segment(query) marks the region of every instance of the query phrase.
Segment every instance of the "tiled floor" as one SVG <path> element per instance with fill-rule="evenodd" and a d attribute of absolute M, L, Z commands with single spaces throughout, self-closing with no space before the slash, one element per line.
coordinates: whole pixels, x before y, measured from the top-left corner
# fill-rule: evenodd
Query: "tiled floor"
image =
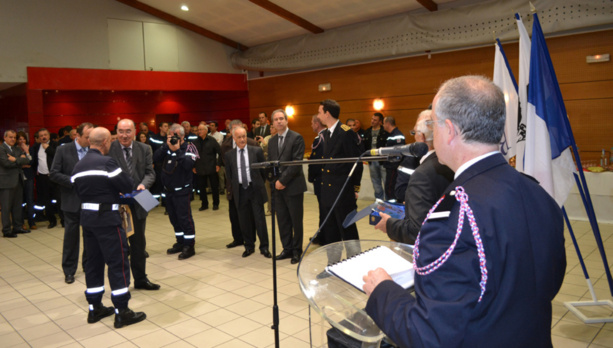
<path fill-rule="evenodd" d="M 271 261 L 257 253 L 245 259 L 241 258 L 242 248 L 226 249 L 224 245 L 231 241 L 226 199 L 222 198 L 220 211 L 198 211 L 199 201 L 192 202 L 197 233 L 196 256 L 180 262 L 175 256 L 168 256 L 165 251 L 175 241 L 168 219 L 160 208 L 154 209 L 148 220 L 147 236 L 149 257 L 147 267 L 150 280 L 162 285 L 161 290 L 152 292 L 133 290 L 130 308 L 147 313 L 147 321 L 116 330 L 111 316 L 95 324 L 86 324 L 86 310 L 84 274 L 78 271 L 75 284 L 65 285 L 61 268 L 62 228 L 48 230 L 45 223 L 39 224 L 39 229 L 15 239 L 0 238 L 0 347 L 223 347 L 274 347 L 274 333 L 271 329 L 273 296 Z M 599 324 L 585 325 L 563 306 L 564 301 L 590 300 L 590 296 L 572 245 L 567 235 L 568 267 L 564 285 L 554 302 L 553 337 L 554 347 L 613 347 L 613 324 Z M 278 262 L 278 301 L 281 321 L 280 330 L 281 347 L 309 347 L 309 313 L 307 303 L 298 286 L 295 266 L 285 260 Z M 584 256 L 599 299 L 611 299 L 602 264 L 589 225 L 584 222 L 574 222 L 573 226 Z M 305 236 L 310 236 L 317 229 L 317 203 L 313 195 L 305 194 Z M 312 311 L 313 330 L 312 335 L 314 346 L 325 345 L 325 323 Z M 613 259 L 613 225 L 601 224 L 601 230 L 610 263 Z M 359 221 L 359 232 L 363 239 L 384 239 L 383 233 L 375 230 L 365 221 Z M 104 303 L 111 306 L 110 291 L 106 291 Z M 369 202 L 359 201 L 360 207 L 366 206 Z"/>

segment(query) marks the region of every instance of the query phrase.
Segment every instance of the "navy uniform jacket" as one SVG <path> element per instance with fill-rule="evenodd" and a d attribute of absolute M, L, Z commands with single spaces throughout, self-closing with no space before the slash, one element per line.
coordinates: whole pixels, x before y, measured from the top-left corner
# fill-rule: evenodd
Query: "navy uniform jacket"
<path fill-rule="evenodd" d="M 120 204 L 120 193 L 129 193 L 132 191 L 133 181 L 129 174 L 121 169 L 118 163 L 112 158 L 107 156 L 103 156 L 99 150 L 90 148 L 87 154 L 75 165 L 71 180 L 82 203 L 93 203 L 116 204 Z M 96 211 L 81 209 L 81 224 L 85 227 L 92 226 L 116 226 L 121 225 L 121 218 L 118 211 Z"/>
<path fill-rule="evenodd" d="M 193 180 L 193 168 L 198 154 L 196 148 L 188 142 L 184 142 L 176 152 L 171 151 L 166 143 L 155 152 L 153 156 L 153 163 L 161 163 L 161 181 L 166 191 L 171 192 L 187 191 L 191 192 L 190 188 Z"/>
<path fill-rule="evenodd" d="M 324 139 L 324 158 L 328 159 L 352 157 L 358 157 L 361 155 L 360 151 L 358 135 L 349 127 L 339 122 L 329 140 L 327 144 Z M 353 163 L 339 163 L 335 164 L 324 164 L 322 168 L 322 200 L 330 205 L 334 202 L 353 166 Z M 347 204 L 355 205 L 355 197 L 354 192 L 359 192 L 363 168 L 361 161 L 356 168 L 343 193 L 344 197 L 350 200 L 340 200 L 338 205 Z M 348 202 L 353 201 L 353 203 Z"/>
<path fill-rule="evenodd" d="M 439 162 L 436 152 L 432 152 L 424 161 L 412 174 L 407 187 L 405 195 L 405 219 L 399 219 L 391 218 L 387 220 L 386 227 L 388 236 L 392 239 L 396 241 L 409 244 L 413 244 L 429 211 L 439 198 L 444 194 L 446 189 L 453 180 L 454 174 L 452 170 Z"/>
<path fill-rule="evenodd" d="M 388 135 L 386 139 L 385 147 L 390 147 L 399 145 L 403 145 L 406 143 L 405 138 L 402 132 L 396 127 Z M 400 163 L 398 162 L 387 161 L 383 162 L 383 166 L 387 169 L 397 169 Z"/>
<path fill-rule="evenodd" d="M 467 218 L 455 249 L 448 260 L 438 269 L 427 275 L 415 275 L 415 298 L 391 281 L 384 281 L 375 288 L 367 303 L 366 311 L 389 337 L 402 347 L 551 347 L 552 302 L 562 283 L 566 266 L 562 213 L 556 202 L 532 179 L 521 174 L 507 164 L 502 155 L 496 154 L 479 161 L 468 168 L 450 185 L 445 196 L 436 211 L 451 211 L 448 218 L 430 219 L 423 225 L 419 238 L 419 256 L 416 267 L 424 267 L 439 258 L 452 244 L 456 232 L 460 204 L 450 192 L 461 185 L 469 197 L 469 206 L 473 211 L 483 244 L 488 278 L 482 299 L 479 303 L 481 274 L 476 244 Z"/>
<path fill-rule="evenodd" d="M 312 183 L 315 195 L 319 195 L 321 192 L 321 181 L 322 171 L 323 165 L 316 164 L 309 164 L 308 169 L 308 181 Z M 312 149 L 309 159 L 323 159 L 323 152 L 324 148 L 323 141 L 323 136 L 324 128 L 315 138 L 311 147 Z"/>

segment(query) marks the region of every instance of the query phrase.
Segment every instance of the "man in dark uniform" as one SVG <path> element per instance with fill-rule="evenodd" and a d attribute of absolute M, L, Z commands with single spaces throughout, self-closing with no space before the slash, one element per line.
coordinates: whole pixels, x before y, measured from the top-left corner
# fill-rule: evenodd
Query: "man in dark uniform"
<path fill-rule="evenodd" d="M 161 122 L 159 128 L 159 134 L 152 134 L 149 139 L 152 149 L 152 153 L 154 153 L 166 143 L 169 126 L 168 122 Z M 154 158 L 154 166 L 156 178 L 154 184 L 151 189 L 151 192 L 156 199 L 162 197 L 161 201 L 163 206 L 165 206 L 165 200 L 164 195 L 162 192 L 163 189 L 161 181 L 161 172 L 162 162 L 156 162 Z"/>
<path fill-rule="evenodd" d="M 562 285 L 566 266 L 562 212 L 555 201 L 536 181 L 512 168 L 500 153 L 500 140 L 504 133 L 506 107 L 503 92 L 488 79 L 477 76 L 465 76 L 444 82 L 434 99 L 432 113 L 434 144 L 440 161 L 455 171 L 455 177 L 422 226 L 414 249 L 415 283 L 415 296 L 393 282 L 382 268 L 368 272 L 363 289 L 369 296 L 365 311 L 389 338 L 402 347 L 551 347 L 552 301 Z"/>
<path fill-rule="evenodd" d="M 322 169 L 322 200 L 324 211 L 330 211 L 335 200 L 340 195 L 339 201 L 321 232 L 321 240 L 323 245 L 343 240 L 359 239 L 357 227 L 353 224 L 344 229 L 343 222 L 347 215 L 357 208 L 357 197 L 360 187 L 363 166 L 361 161 L 356 168 L 345 189 L 341 192 L 343 185 L 353 166 L 353 163 L 325 164 Z M 324 158 L 329 159 L 360 156 L 360 151 L 358 135 L 349 127 L 339 122 L 340 106 L 336 101 L 328 99 L 320 102 L 318 117 L 329 129 L 324 132 Z M 341 255 L 336 255 L 329 261 L 339 261 L 333 259 Z"/>
<path fill-rule="evenodd" d="M 406 142 L 403 133 L 396 127 L 395 120 L 392 116 L 387 116 L 384 120 L 383 128 L 388 134 L 385 146 L 390 147 L 400 145 L 404 145 Z M 397 173 L 397 169 L 399 165 L 399 162 L 387 161 L 382 164 L 384 165 L 386 174 L 385 183 L 385 195 L 387 200 L 395 200 L 395 188 Z"/>
<path fill-rule="evenodd" d="M 308 181 L 313 184 L 313 189 L 318 201 L 319 215 L 319 225 L 320 227 L 325 217 L 323 210 L 322 211 L 323 206 L 321 200 L 321 179 L 323 166 L 318 164 L 310 164 L 308 167 Z M 322 132 L 326 130 L 325 126 L 315 114 L 312 118 L 311 125 L 313 130 L 317 135 L 313 141 L 311 148 L 311 153 L 309 159 L 323 159 L 323 152 L 324 148 L 323 141 L 323 136 Z M 313 244 L 321 244 L 319 236 L 313 240 Z"/>
<path fill-rule="evenodd" d="M 147 318 L 144 312 L 134 312 L 127 307 L 131 296 L 128 289 L 130 284 L 130 271 L 126 233 L 122 226 L 122 219 L 118 211 L 119 205 L 120 193 L 131 192 L 133 184 L 130 175 L 122 170 L 115 160 L 107 156 L 111 143 L 111 133 L 105 128 L 99 127 L 90 132 L 90 149 L 85 157 L 76 164 L 71 178 L 81 202 L 81 222 L 83 229 L 83 236 L 87 259 L 85 271 L 87 289 L 85 293 L 89 306 L 88 323 L 94 323 L 115 313 L 114 327 L 119 328 L 139 322 Z M 111 299 L 115 308 L 103 306 L 101 301 L 104 291 L 104 267 L 107 263 L 109 281 L 112 291 Z"/>
<path fill-rule="evenodd" d="M 170 128 L 166 143 L 156 151 L 152 160 L 162 164 L 161 171 L 161 178 L 166 201 L 169 218 L 175 232 L 176 242 L 173 246 L 167 250 L 167 254 L 173 254 L 180 253 L 178 259 L 183 260 L 195 255 L 195 228 L 191 210 L 190 197 L 192 191 L 193 171 L 194 164 L 198 156 L 198 152 L 193 144 L 185 142 L 184 128 L 178 124 L 173 124 Z"/>

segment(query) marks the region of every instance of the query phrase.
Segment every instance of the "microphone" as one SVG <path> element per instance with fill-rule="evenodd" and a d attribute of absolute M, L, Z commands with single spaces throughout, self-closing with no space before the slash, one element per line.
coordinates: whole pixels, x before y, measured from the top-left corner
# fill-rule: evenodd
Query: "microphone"
<path fill-rule="evenodd" d="M 390 147 L 386 147 L 375 149 L 370 150 L 370 155 L 372 156 L 401 155 L 413 157 L 420 157 L 426 154 L 429 150 L 427 144 L 422 142 L 416 142 L 414 143 L 405 145 L 401 145 Z"/>

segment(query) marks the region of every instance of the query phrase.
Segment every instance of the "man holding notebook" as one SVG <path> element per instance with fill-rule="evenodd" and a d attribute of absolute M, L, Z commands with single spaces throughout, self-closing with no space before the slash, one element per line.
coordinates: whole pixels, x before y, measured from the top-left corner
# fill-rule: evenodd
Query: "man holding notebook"
<path fill-rule="evenodd" d="M 415 281 L 415 298 L 394 282 L 381 268 L 367 272 L 364 289 L 370 296 L 365 310 L 386 334 L 401 347 L 483 347 L 503 347 L 552 346 L 551 336 L 552 302 L 562 283 L 566 266 L 562 214 L 557 204 L 533 179 L 518 172 L 508 164 L 498 150 L 505 123 L 505 106 L 503 92 L 486 78 L 475 76 L 467 76 L 449 80 L 442 85 L 433 102 L 434 144 L 440 161 L 455 172 L 454 180 L 428 215 L 416 240 L 414 253 Z"/>

